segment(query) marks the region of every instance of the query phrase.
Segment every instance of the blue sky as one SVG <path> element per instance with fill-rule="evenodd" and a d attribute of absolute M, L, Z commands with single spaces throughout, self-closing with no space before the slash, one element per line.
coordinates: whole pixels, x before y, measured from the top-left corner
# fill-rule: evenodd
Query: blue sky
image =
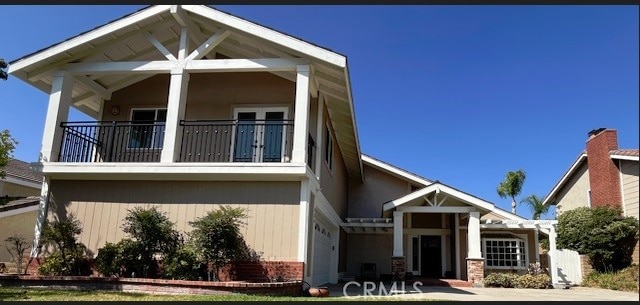
<path fill-rule="evenodd" d="M 542 6 L 438 6 L 434 5 L 412 6 L 373 5 L 343 6 L 217 6 L 217 8 L 319 45 L 347 56 L 350 71 L 357 125 L 362 152 L 430 179 L 437 180 L 492 202 L 509 211 L 511 202 L 496 195 L 496 187 L 508 171 L 522 169 L 528 174 L 520 198 L 533 193 L 544 197 L 584 148 L 588 131 L 602 126 L 617 129 L 620 148 L 639 148 L 639 25 L 638 6 Z M 144 6 L 5 6 L 1 7 L 4 26 L 0 28 L 0 58 L 11 61 L 139 9 Z M 30 162 L 36 161 L 40 148 L 48 95 L 11 76 L 8 81 L 0 82 L 0 129 L 9 129 L 19 143 L 14 157 Z M 518 215 L 531 217 L 528 207 L 518 206 Z"/>

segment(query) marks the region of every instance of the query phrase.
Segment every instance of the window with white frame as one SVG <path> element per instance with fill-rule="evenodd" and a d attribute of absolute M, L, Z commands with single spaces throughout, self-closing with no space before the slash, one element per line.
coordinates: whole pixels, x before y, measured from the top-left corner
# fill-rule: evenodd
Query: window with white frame
<path fill-rule="evenodd" d="M 150 148 L 159 149 L 163 147 L 164 134 L 167 110 L 163 108 L 142 108 L 138 109 L 132 109 L 131 116 L 131 128 L 129 138 L 128 148 Z"/>
<path fill-rule="evenodd" d="M 483 238 L 483 245 L 485 256 L 485 267 L 492 269 L 527 269 L 527 254 L 526 252 L 527 246 L 524 240 L 517 238 Z"/>
<path fill-rule="evenodd" d="M 330 170 L 332 169 L 333 155 L 333 139 L 331 133 L 331 131 L 328 125 L 326 125 L 325 132 L 325 144 L 326 142 L 325 149 L 325 153 L 324 151 L 325 157 L 325 161 L 327 165 Z"/>

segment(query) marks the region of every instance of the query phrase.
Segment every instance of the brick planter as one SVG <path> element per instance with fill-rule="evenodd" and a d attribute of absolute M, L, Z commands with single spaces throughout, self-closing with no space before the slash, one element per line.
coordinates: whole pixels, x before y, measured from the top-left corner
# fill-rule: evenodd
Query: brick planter
<path fill-rule="evenodd" d="M 471 283 L 481 283 L 484 279 L 484 259 L 477 259 L 467 258 L 467 281 Z"/>
<path fill-rule="evenodd" d="M 191 281 L 181 280 L 130 278 L 117 278 L 78 276 L 38 276 L 16 275 L 0 275 L 0 286 L 25 287 L 33 287 L 55 289 L 100 290 L 157 294 L 238 294 L 261 295 L 292 296 L 301 296 L 302 282 L 298 281 L 267 283 L 260 283 L 240 281 L 224 282 Z"/>

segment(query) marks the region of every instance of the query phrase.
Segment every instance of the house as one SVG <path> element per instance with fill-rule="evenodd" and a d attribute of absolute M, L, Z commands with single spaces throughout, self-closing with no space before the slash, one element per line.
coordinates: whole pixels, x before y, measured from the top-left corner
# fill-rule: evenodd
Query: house
<path fill-rule="evenodd" d="M 127 210 L 139 206 L 159 205 L 182 232 L 191 230 L 189 222 L 222 204 L 247 208 L 250 217 L 243 233 L 248 245 L 261 254 L 263 264 L 278 264 L 291 277 L 318 285 L 360 275 L 363 264 L 376 265 L 376 279 L 386 273 L 403 279 L 407 272 L 424 277 L 449 277 L 479 283 L 487 271 L 526 271 L 528 264 L 538 260 L 537 234 L 540 230 L 555 237 L 554 221 L 529 221 L 498 208 L 493 204 L 438 181 L 431 181 L 361 153 L 346 56 L 208 6 L 156 4 L 11 62 L 8 72 L 50 95 L 38 169 L 45 175 L 37 234 L 45 220 L 75 214 L 84 225 L 80 240 L 92 251 L 124 237 L 121 227 Z M 68 122 L 68 113 L 71 106 L 94 118 L 93 122 Z"/>
<path fill-rule="evenodd" d="M 39 196 L 41 191 L 42 175 L 31 170 L 28 163 L 15 159 L 10 159 L 4 170 L 6 174 L 4 178 L 0 179 L 0 246 L 0 263 L 10 263 L 12 259 L 5 246 L 5 240 L 10 237 L 16 235 L 22 236 L 30 242 L 32 241 L 37 217 L 38 210 Z"/>
<path fill-rule="evenodd" d="M 639 217 L 639 201 L 640 149 L 618 149 L 617 130 L 606 128 L 599 128 L 589 132 L 585 150 L 579 154 L 577 158 L 544 199 L 543 203 L 549 205 L 555 205 L 558 214 L 580 207 L 592 207 L 609 205 L 620 208 L 625 216 Z M 633 262 L 637 264 L 639 260 L 639 248 L 637 244 L 633 257 Z"/>

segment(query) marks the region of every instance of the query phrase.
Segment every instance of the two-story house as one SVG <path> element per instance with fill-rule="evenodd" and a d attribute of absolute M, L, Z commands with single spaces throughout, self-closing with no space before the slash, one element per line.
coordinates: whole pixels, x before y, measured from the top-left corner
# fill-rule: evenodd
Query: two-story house
<path fill-rule="evenodd" d="M 529 221 L 500 209 L 493 204 L 437 181 L 428 180 L 361 153 L 347 58 L 341 54 L 207 6 L 187 5 L 154 5 L 11 62 L 8 72 L 50 95 L 40 158 L 37 165 L 45 176 L 36 237 L 45 220 L 75 214 L 84 225 L 80 240 L 95 252 L 107 242 L 115 242 L 124 237 L 121 227 L 127 210 L 139 206 L 159 205 L 182 232 L 191 230 L 189 222 L 222 204 L 244 207 L 250 214 L 243 232 L 247 244 L 260 254 L 264 263 L 286 265 L 295 276 L 315 285 L 337 281 L 341 277 L 360 276 L 362 264 L 375 264 L 377 272 L 402 277 L 408 272 L 425 277 L 450 277 L 478 283 L 489 270 L 526 271 L 528 264 L 538 260 L 537 233 L 542 230 L 554 237 L 553 221 Z M 89 122 L 69 122 L 68 113 L 73 106 L 94 119 Z"/>

